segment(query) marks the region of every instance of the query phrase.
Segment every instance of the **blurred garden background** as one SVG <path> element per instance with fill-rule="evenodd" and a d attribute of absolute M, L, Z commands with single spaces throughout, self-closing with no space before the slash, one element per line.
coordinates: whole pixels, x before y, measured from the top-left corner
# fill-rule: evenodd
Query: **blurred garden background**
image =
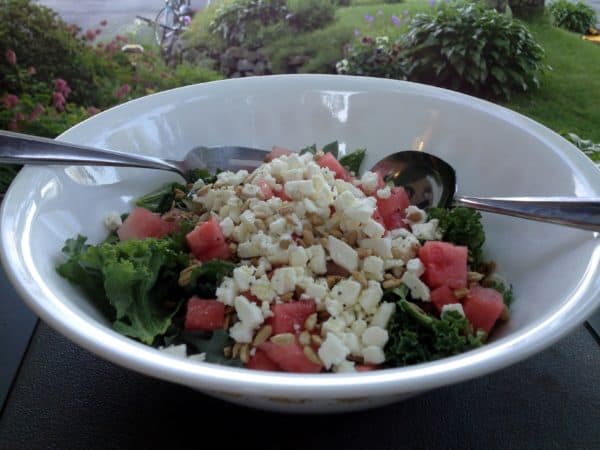
<path fill-rule="evenodd" d="M 165 2 L 158 0 L 130 0 L 121 2 L 54 0 L 0 0 L 0 128 L 54 138 L 80 121 L 120 103 L 166 89 L 225 78 L 288 73 L 318 73 L 373 76 L 420 82 L 456 90 L 484 98 L 529 116 L 565 136 L 595 161 L 600 163 L 600 38 L 597 31 L 599 0 L 582 1 L 556 0 L 484 0 L 479 2 L 462 0 L 191 0 L 191 10 L 179 10 L 179 0 L 170 0 L 174 12 L 167 29 L 155 20 Z M 19 168 L 0 166 L 0 192 L 4 192 Z"/>

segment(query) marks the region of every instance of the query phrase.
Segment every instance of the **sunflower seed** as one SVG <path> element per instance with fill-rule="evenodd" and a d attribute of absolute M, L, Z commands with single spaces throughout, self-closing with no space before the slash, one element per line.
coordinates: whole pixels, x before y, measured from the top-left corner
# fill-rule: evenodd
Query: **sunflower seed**
<path fill-rule="evenodd" d="M 294 341 L 294 335 L 290 333 L 281 333 L 283 334 L 278 334 L 271 337 L 270 340 L 272 342 L 279 345 L 289 345 L 293 343 Z"/>
<path fill-rule="evenodd" d="M 385 280 L 382 284 L 382 286 L 384 289 L 388 289 L 400 286 L 402 283 L 403 282 L 399 279 L 392 278 L 392 279 Z"/>
<path fill-rule="evenodd" d="M 469 292 L 469 289 L 467 288 L 460 288 L 453 291 L 455 298 L 460 299 L 462 299 L 466 297 Z"/>
<path fill-rule="evenodd" d="M 314 329 L 317 323 L 317 313 L 313 313 L 309 315 L 305 321 L 304 326 L 306 330 L 311 331 Z"/>
<path fill-rule="evenodd" d="M 255 346 L 258 346 L 265 342 L 271 335 L 272 333 L 272 326 L 270 325 L 264 325 L 256 334 L 252 343 L 254 347 Z"/>
<path fill-rule="evenodd" d="M 305 356 L 312 362 L 318 365 L 322 366 L 323 364 L 315 352 L 312 348 L 308 346 L 304 346 L 303 351 Z"/>

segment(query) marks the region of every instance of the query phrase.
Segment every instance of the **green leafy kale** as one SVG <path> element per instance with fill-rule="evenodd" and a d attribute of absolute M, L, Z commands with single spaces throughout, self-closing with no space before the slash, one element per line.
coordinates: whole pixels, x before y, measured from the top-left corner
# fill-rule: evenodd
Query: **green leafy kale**
<path fill-rule="evenodd" d="M 200 332 L 182 331 L 178 336 L 177 340 L 195 349 L 197 353 L 206 353 L 206 361 L 214 363 L 236 367 L 243 367 L 241 360 L 237 358 L 234 359 L 225 357 L 223 352 L 223 348 L 233 343 L 227 331 L 223 329 L 218 329 L 211 333 Z"/>
<path fill-rule="evenodd" d="M 486 287 L 492 288 L 498 291 L 503 295 L 503 299 L 504 303 L 507 307 L 510 307 L 514 300 L 513 286 L 511 285 L 508 286 L 501 282 L 497 281 L 490 281 L 492 282 L 486 283 Z"/>
<path fill-rule="evenodd" d="M 299 154 L 301 155 L 307 153 L 316 154 L 317 150 L 317 148 L 316 144 L 312 144 L 312 145 L 300 149 Z"/>
<path fill-rule="evenodd" d="M 439 319 L 427 313 L 416 304 L 401 298 L 397 303 L 397 309 L 388 326 L 389 340 L 385 347 L 386 359 L 392 366 L 402 366 L 434 360 L 463 352 L 482 345 L 486 337 L 484 333 L 473 334 L 469 323 L 465 317 L 458 312 L 454 311 L 447 312 Z"/>
<path fill-rule="evenodd" d="M 164 186 L 141 197 L 136 200 L 136 206 L 142 207 L 157 213 L 164 213 L 170 210 L 175 199 L 175 189 L 185 190 L 185 186 L 178 183 L 166 183 Z"/>
<path fill-rule="evenodd" d="M 336 159 L 338 158 L 339 150 L 339 144 L 337 140 L 327 144 L 323 147 L 323 153 L 331 153 Z"/>
<path fill-rule="evenodd" d="M 198 295 L 204 298 L 216 298 L 216 290 L 226 276 L 231 276 L 236 264 L 222 260 L 215 259 L 204 263 L 200 266 L 193 269 L 191 275 L 189 284 L 187 287 L 188 293 Z"/>
<path fill-rule="evenodd" d="M 191 183 L 193 183 L 200 179 L 206 184 L 213 184 L 217 179 L 217 175 L 222 171 L 218 168 L 214 174 L 206 169 L 198 168 L 190 171 L 187 178 Z"/>
<path fill-rule="evenodd" d="M 477 268 L 481 262 L 482 256 L 482 248 L 485 241 L 485 235 L 481 219 L 481 214 L 477 211 L 472 209 L 460 207 L 451 209 L 437 208 L 428 208 L 427 213 L 429 219 L 438 219 L 440 229 L 443 234 L 443 240 L 451 242 L 457 245 L 467 246 L 469 250 L 470 262 L 472 267 Z"/>
<path fill-rule="evenodd" d="M 359 173 L 361 165 L 363 161 L 366 154 L 366 149 L 358 149 L 351 153 L 346 155 L 339 159 L 340 164 L 345 168 L 356 175 Z"/>
<path fill-rule="evenodd" d="M 95 246 L 85 244 L 87 238 L 79 236 L 75 239 L 68 239 L 62 251 L 69 259 L 57 267 L 58 273 L 73 283 L 82 287 L 111 318 L 115 330 L 150 345 L 157 336 L 164 334 L 168 328 L 175 311 L 165 308 L 161 301 L 166 298 L 177 302 L 180 298 L 177 282 L 179 273 L 187 263 L 187 255 L 175 249 L 171 239 L 157 239 L 131 240 L 113 243 L 106 242 Z"/>

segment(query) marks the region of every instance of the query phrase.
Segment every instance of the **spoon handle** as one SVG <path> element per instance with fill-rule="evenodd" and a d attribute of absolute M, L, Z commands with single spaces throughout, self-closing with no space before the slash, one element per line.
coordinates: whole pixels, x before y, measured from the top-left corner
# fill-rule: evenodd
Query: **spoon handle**
<path fill-rule="evenodd" d="M 0 163 L 17 164 L 58 165 L 64 164 L 69 165 L 99 165 L 137 167 L 167 170 L 182 173 L 176 162 L 171 161 L 167 162 L 158 158 L 123 153 L 72 144 L 51 139 L 0 130 Z"/>
<path fill-rule="evenodd" d="M 502 214 L 540 221 L 570 226 L 591 231 L 600 232 L 600 198 L 547 197 L 517 197 L 503 198 L 491 197 L 487 198 L 477 197 L 455 197 L 455 206 L 461 206 L 498 214 Z"/>

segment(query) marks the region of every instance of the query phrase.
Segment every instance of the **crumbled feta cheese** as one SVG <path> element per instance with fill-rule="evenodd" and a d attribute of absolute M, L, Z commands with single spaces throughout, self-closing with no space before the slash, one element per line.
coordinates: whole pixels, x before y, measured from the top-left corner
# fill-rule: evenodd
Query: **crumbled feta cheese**
<path fill-rule="evenodd" d="M 379 281 L 383 281 L 384 269 L 384 261 L 380 257 L 376 256 L 368 256 L 363 260 L 362 269 L 367 278 L 373 279 Z"/>
<path fill-rule="evenodd" d="M 276 292 L 280 295 L 293 291 L 295 289 L 296 281 L 296 271 L 291 267 L 283 267 L 275 270 L 271 279 L 271 284 Z"/>
<path fill-rule="evenodd" d="M 216 293 L 217 300 L 226 305 L 231 306 L 233 305 L 234 298 L 237 296 L 238 292 L 235 281 L 229 277 L 225 277 L 221 285 L 217 288 Z"/>
<path fill-rule="evenodd" d="M 345 322 L 346 326 L 351 326 L 354 321 L 356 320 L 356 316 L 355 312 L 351 309 L 346 309 L 340 314 L 340 318 Z"/>
<path fill-rule="evenodd" d="M 182 344 L 178 345 L 170 345 L 166 347 L 159 347 L 159 350 L 165 353 L 173 355 L 182 357 L 186 357 L 187 355 L 187 348 L 186 344 Z"/>
<path fill-rule="evenodd" d="M 381 328 L 386 329 L 388 324 L 391 317 L 394 313 L 396 308 L 396 304 L 389 302 L 382 302 L 376 312 L 373 316 L 370 322 L 370 326 L 376 326 Z"/>
<path fill-rule="evenodd" d="M 403 236 L 400 236 L 392 240 L 392 247 L 396 249 L 395 254 L 400 258 L 405 261 L 409 260 L 416 257 L 420 248 L 420 244 L 417 238 L 413 235 L 408 232 Z"/>
<path fill-rule="evenodd" d="M 416 277 L 420 277 L 424 274 L 425 270 L 424 266 L 422 262 L 419 258 L 414 258 L 407 261 L 406 265 L 406 269 L 409 273 L 410 272 L 416 276 Z"/>
<path fill-rule="evenodd" d="M 115 212 L 109 212 L 104 219 L 104 223 L 105 227 L 111 231 L 116 231 L 122 224 L 122 220 L 119 214 Z"/>
<path fill-rule="evenodd" d="M 428 222 L 424 223 L 417 223 L 411 226 L 412 232 L 416 238 L 423 240 L 437 240 L 441 239 L 442 235 L 441 231 L 438 228 L 439 219 L 433 219 Z"/>
<path fill-rule="evenodd" d="M 329 333 L 325 340 L 319 348 L 318 355 L 327 370 L 335 364 L 339 364 L 343 362 L 351 351 L 348 348 L 335 334 Z"/>
<path fill-rule="evenodd" d="M 412 297 L 416 299 L 420 299 L 424 301 L 430 301 L 430 291 L 427 285 L 420 280 L 417 276 L 410 272 L 405 272 L 400 280 L 410 289 Z"/>
<path fill-rule="evenodd" d="M 463 306 L 459 303 L 453 303 L 451 304 L 447 304 L 443 306 L 440 315 L 443 318 L 446 313 L 453 311 L 457 312 L 464 317 L 465 315 L 463 308 Z"/>
<path fill-rule="evenodd" d="M 371 218 L 375 210 L 376 206 L 376 201 L 373 197 L 369 197 L 356 202 L 355 204 L 348 207 L 343 211 L 344 220 L 348 221 L 352 221 L 358 223 L 367 223 Z"/>
<path fill-rule="evenodd" d="M 254 330 L 242 322 L 240 321 L 234 324 L 228 331 L 231 338 L 237 342 L 242 343 L 251 343 L 253 338 L 253 332 Z"/>
<path fill-rule="evenodd" d="M 242 266 L 236 267 L 233 272 L 233 277 L 236 283 L 238 291 L 247 291 L 250 287 L 250 283 L 255 280 L 254 274 L 256 269 L 253 266 L 243 265 Z"/>
<path fill-rule="evenodd" d="M 383 292 L 379 282 L 373 281 L 368 281 L 368 288 L 363 290 L 359 298 L 359 303 L 367 313 L 374 313 L 376 310 L 383 295 Z"/>
<path fill-rule="evenodd" d="M 325 321 L 322 325 L 321 330 L 321 335 L 325 337 L 331 334 L 337 334 L 342 333 L 345 327 L 345 322 L 341 318 L 331 317 Z"/>
<path fill-rule="evenodd" d="M 343 333 L 343 341 L 346 346 L 349 350 L 351 355 L 360 356 L 361 354 L 362 347 L 358 337 L 354 333 L 350 332 L 345 332 L 347 333 Z"/>
<path fill-rule="evenodd" d="M 271 302 L 275 299 L 277 295 L 270 282 L 266 275 L 264 275 L 255 281 L 254 281 L 250 289 L 251 294 L 257 297 L 260 301 Z"/>
<path fill-rule="evenodd" d="M 381 347 L 373 346 L 369 346 L 362 350 L 363 357 L 365 364 L 380 364 L 385 362 L 385 355 Z"/>
<path fill-rule="evenodd" d="M 387 186 L 383 188 L 378 190 L 376 194 L 378 198 L 383 199 L 387 199 L 391 197 L 391 191 L 389 187 Z"/>
<path fill-rule="evenodd" d="M 312 180 L 300 180 L 296 181 L 289 181 L 285 183 L 284 188 L 285 193 L 294 200 L 301 200 L 305 198 L 310 197 L 314 192 L 313 184 Z"/>
<path fill-rule="evenodd" d="M 304 175 L 304 169 L 302 168 L 298 168 L 294 169 L 291 169 L 286 171 L 282 173 L 282 177 L 285 182 L 285 185 L 290 182 L 293 181 L 298 181 L 303 179 Z"/>
<path fill-rule="evenodd" d="M 324 298 L 327 294 L 328 290 L 326 285 L 323 285 L 311 282 L 312 283 L 308 283 L 304 286 L 305 292 L 307 296 L 316 300 L 320 300 Z"/>
<path fill-rule="evenodd" d="M 266 319 L 273 316 L 269 302 L 263 301 L 261 304 L 261 311 L 263 315 L 264 319 Z"/>
<path fill-rule="evenodd" d="M 204 352 L 200 353 L 199 353 L 188 356 L 188 359 L 198 361 L 202 361 L 200 362 L 206 361 L 206 353 Z"/>
<path fill-rule="evenodd" d="M 376 189 L 379 182 L 379 178 L 377 174 L 370 171 L 366 171 L 361 178 L 361 183 L 364 191 L 368 194 L 372 194 Z"/>
<path fill-rule="evenodd" d="M 234 301 L 234 306 L 238 317 L 243 324 L 251 329 L 256 329 L 264 320 L 263 315 L 259 307 L 254 303 L 249 301 L 246 297 L 242 296 L 237 296 Z"/>
<path fill-rule="evenodd" d="M 345 242 L 338 239 L 331 235 L 328 235 L 328 248 L 330 256 L 336 264 L 344 268 L 350 272 L 357 270 L 358 266 L 358 253 L 349 245 Z"/>
<path fill-rule="evenodd" d="M 416 224 L 421 224 L 425 222 L 427 215 L 425 211 L 413 205 L 409 205 L 405 212 L 406 216 L 406 219 L 404 219 L 404 222 L 409 224 L 412 226 Z"/>
<path fill-rule="evenodd" d="M 260 191 L 260 187 L 256 185 L 248 183 L 243 186 L 241 194 L 245 197 L 256 197 Z"/>
<path fill-rule="evenodd" d="M 389 339 L 387 330 L 377 326 L 370 326 L 363 332 L 362 337 L 362 343 L 366 346 L 375 346 L 383 348 Z"/>
<path fill-rule="evenodd" d="M 344 306 L 340 300 L 333 298 L 328 297 L 325 301 L 325 306 L 326 310 L 331 316 L 336 317 L 340 316 L 343 310 Z"/>
<path fill-rule="evenodd" d="M 356 372 L 355 365 L 356 364 L 352 361 L 345 360 L 340 363 L 336 365 L 333 366 L 333 370 L 337 373 L 343 373 Z"/>
<path fill-rule="evenodd" d="M 364 248 L 370 249 L 378 256 L 385 259 L 392 258 L 392 251 L 391 253 L 392 242 L 390 237 L 386 237 L 382 238 L 375 238 L 363 239 L 359 241 L 359 247 Z"/>
<path fill-rule="evenodd" d="M 337 196 L 334 202 L 335 209 L 341 213 L 343 213 L 347 208 L 351 207 L 357 203 L 356 197 L 349 191 L 345 191 Z"/>
<path fill-rule="evenodd" d="M 226 186 L 236 186 L 241 184 L 248 175 L 248 171 L 244 170 L 241 170 L 235 173 L 230 171 L 226 171 L 222 172 L 217 175 L 217 180 L 215 183 L 215 187 Z"/>
<path fill-rule="evenodd" d="M 313 245 L 307 249 L 309 252 L 309 266 L 310 270 L 316 274 L 323 274 L 327 273 L 326 261 L 326 257 L 324 249 L 321 245 Z"/>
<path fill-rule="evenodd" d="M 304 248 L 300 247 L 291 247 L 288 249 L 289 255 L 289 262 L 291 266 L 304 267 L 307 265 L 309 258 L 307 252 Z"/>
<path fill-rule="evenodd" d="M 400 267 L 404 267 L 405 263 L 403 260 L 399 259 L 387 259 L 385 260 L 384 261 L 384 270 L 388 270 Z"/>
<path fill-rule="evenodd" d="M 231 236 L 234 230 L 235 225 L 233 221 L 230 217 L 226 217 L 219 224 L 224 236 L 227 237 Z M 228 207 L 228 205 L 225 206 Z"/>
<path fill-rule="evenodd" d="M 287 222 L 284 217 L 280 217 L 276 219 L 269 225 L 269 231 L 274 234 L 278 234 L 279 235 L 285 233 L 287 229 Z"/>
<path fill-rule="evenodd" d="M 383 236 L 385 232 L 385 228 L 378 222 L 372 219 L 368 219 L 368 220 L 363 227 L 362 230 L 369 238 L 379 238 Z"/>
<path fill-rule="evenodd" d="M 361 284 L 354 280 L 349 278 L 340 281 L 331 289 L 330 294 L 332 297 L 342 302 L 346 306 L 351 306 L 356 304 L 359 295 L 361 290 Z"/>
<path fill-rule="evenodd" d="M 352 323 L 351 328 L 352 332 L 359 337 L 361 337 L 363 333 L 367 328 L 367 324 L 365 320 L 361 319 L 357 319 Z"/>

